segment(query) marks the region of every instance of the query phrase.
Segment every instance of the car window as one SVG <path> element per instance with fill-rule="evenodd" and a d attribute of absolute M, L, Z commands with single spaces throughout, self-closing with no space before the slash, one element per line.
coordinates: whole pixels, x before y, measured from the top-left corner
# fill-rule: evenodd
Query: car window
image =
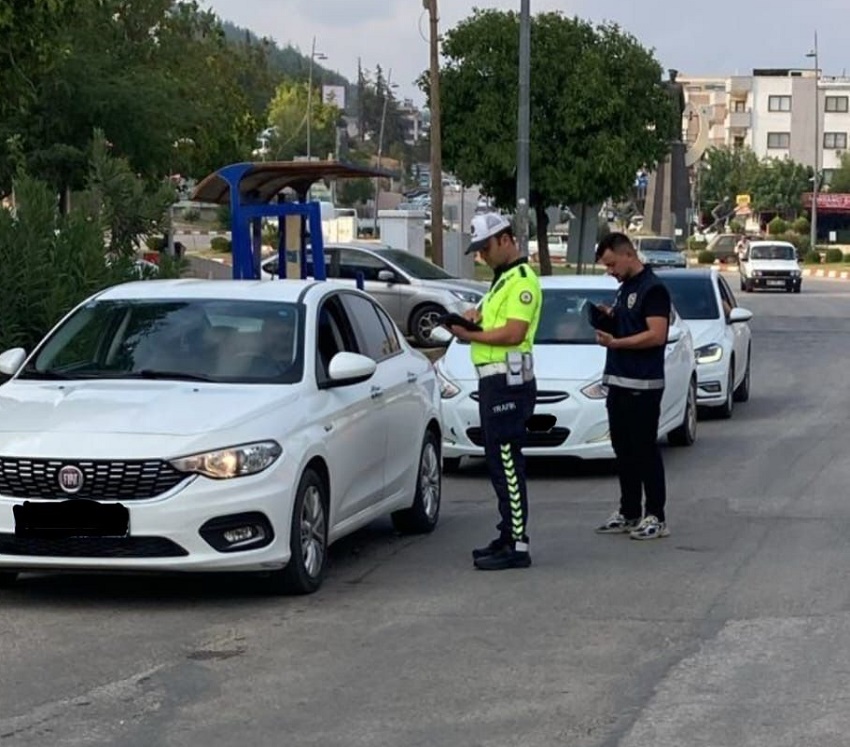
<path fill-rule="evenodd" d="M 728 316 L 732 309 L 736 308 L 737 304 L 733 294 L 728 284 L 724 278 L 719 277 L 718 280 L 721 297 L 722 302 L 726 316 Z"/>
<path fill-rule="evenodd" d="M 341 352 L 361 353 L 352 327 L 338 295 L 334 295 L 324 301 L 320 307 L 317 320 L 316 347 L 316 369 L 318 383 L 329 381 L 329 369 L 330 363 L 334 356 Z"/>
<path fill-rule="evenodd" d="M 431 262 L 407 251 L 396 249 L 388 248 L 375 250 L 377 254 L 399 267 L 414 278 L 425 280 L 453 279 L 452 275 Z"/>
<path fill-rule="evenodd" d="M 97 379 L 148 378 L 199 378 L 220 383 L 294 383 L 301 380 L 303 365 L 303 315 L 301 306 L 290 303 L 209 299 L 128 299 L 94 301 L 81 308 L 50 336 L 21 374 L 21 378 L 63 377 Z"/>
<path fill-rule="evenodd" d="M 354 249 L 339 249 L 339 278 L 356 281 L 358 273 L 362 273 L 364 281 L 377 281 L 379 272 L 392 269 L 382 260 L 366 252 L 362 252 Z"/>
<path fill-rule="evenodd" d="M 676 252 L 678 251 L 674 241 L 670 239 L 660 238 L 641 238 L 639 241 L 639 249 L 645 251 L 655 251 Z"/>
<path fill-rule="evenodd" d="M 379 363 L 398 352 L 400 348 L 397 337 L 393 334 L 389 334 L 382 319 L 381 310 L 377 305 L 368 299 L 361 296 L 351 293 L 344 295 L 343 302 L 349 315 L 359 343 L 360 352 Z"/>
<path fill-rule="evenodd" d="M 540 319 L 535 338 L 535 344 L 596 344 L 596 336 L 594 328 L 590 324 L 587 303 L 612 305 L 617 291 L 600 289 L 545 289 L 543 293 Z"/>
<path fill-rule="evenodd" d="M 709 277 L 699 275 L 691 277 L 684 276 L 674 277 L 659 274 L 659 277 L 668 289 L 673 303 L 681 317 L 686 320 L 701 320 L 718 319 L 721 315 L 713 285 Z"/>
<path fill-rule="evenodd" d="M 750 258 L 754 260 L 792 260 L 796 259 L 796 251 L 793 246 L 777 245 L 768 244 L 770 245 L 760 245 L 752 246 L 750 250 Z"/>

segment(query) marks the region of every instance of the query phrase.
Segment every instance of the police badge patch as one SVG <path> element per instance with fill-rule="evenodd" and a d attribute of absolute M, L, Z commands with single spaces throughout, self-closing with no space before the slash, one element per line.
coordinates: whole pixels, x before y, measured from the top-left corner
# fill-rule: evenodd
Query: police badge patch
<path fill-rule="evenodd" d="M 628 309 L 632 309 L 636 303 L 637 295 L 636 293 L 632 293 L 628 296 L 627 301 L 627 305 Z"/>
<path fill-rule="evenodd" d="M 529 291 L 523 291 L 520 295 L 520 300 L 523 304 L 527 305 L 531 303 L 533 299 L 533 294 Z"/>

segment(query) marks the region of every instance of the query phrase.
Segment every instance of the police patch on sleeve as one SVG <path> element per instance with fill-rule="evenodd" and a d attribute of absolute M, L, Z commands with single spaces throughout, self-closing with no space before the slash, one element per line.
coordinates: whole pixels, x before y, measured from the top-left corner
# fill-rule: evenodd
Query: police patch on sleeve
<path fill-rule="evenodd" d="M 533 300 L 533 295 L 530 291 L 526 290 L 520 294 L 520 301 L 525 305 L 531 304 Z"/>

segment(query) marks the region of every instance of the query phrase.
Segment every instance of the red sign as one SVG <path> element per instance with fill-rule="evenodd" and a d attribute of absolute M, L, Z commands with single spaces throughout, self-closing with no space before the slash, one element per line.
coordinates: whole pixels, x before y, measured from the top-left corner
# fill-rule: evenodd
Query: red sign
<path fill-rule="evenodd" d="M 817 207 L 819 211 L 830 212 L 850 212 L 850 194 L 846 193 L 819 193 L 817 200 Z M 804 193 L 802 197 L 803 208 L 810 208 L 812 203 L 812 193 Z"/>

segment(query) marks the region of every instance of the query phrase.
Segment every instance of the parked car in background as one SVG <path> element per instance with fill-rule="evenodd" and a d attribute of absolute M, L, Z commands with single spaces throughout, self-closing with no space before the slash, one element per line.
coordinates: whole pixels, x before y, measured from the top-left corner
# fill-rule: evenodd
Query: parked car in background
<path fill-rule="evenodd" d="M 325 264 L 328 278 L 356 287 L 358 274 L 363 276 L 365 292 L 380 302 L 405 335 L 412 336 L 418 345 L 431 345 L 430 333 L 439 317 L 447 313 L 461 313 L 476 306 L 481 300 L 488 287 L 486 283 L 456 278 L 438 266 L 409 252 L 381 244 L 325 244 Z M 278 278 L 278 257 L 274 256 L 262 262 L 262 279 Z M 308 257 L 308 274 L 312 276 L 312 264 Z"/>
<path fill-rule="evenodd" d="M 669 289 L 674 306 L 689 327 L 693 338 L 697 367 L 697 402 L 702 407 L 710 408 L 723 418 L 731 418 L 734 402 L 748 402 L 751 389 L 751 359 L 752 343 L 749 323 L 753 312 L 738 306 L 731 288 L 719 271 L 713 268 L 701 269 L 675 270 L 659 274 L 659 278 Z"/>
<path fill-rule="evenodd" d="M 756 289 L 774 289 L 797 293 L 801 292 L 802 273 L 798 260 L 797 251 L 793 244 L 786 242 L 765 240 L 748 242 L 744 248 L 739 266 L 740 286 L 743 291 L 750 292 Z"/>
<path fill-rule="evenodd" d="M 714 255 L 714 259 L 722 264 L 730 263 L 737 264 L 739 260 L 739 243 L 742 237 L 741 234 L 725 233 L 716 235 L 706 246 L 706 250 L 710 252 Z"/>
<path fill-rule="evenodd" d="M 568 235 L 561 233 L 551 233 L 547 235 L 547 240 L 550 259 L 557 262 L 566 262 L 568 245 Z M 539 261 L 539 251 L 537 238 L 529 239 L 528 246 L 529 260 L 535 263 Z"/>
<path fill-rule="evenodd" d="M 585 307 L 587 303 L 612 304 L 619 284 L 609 276 L 545 276 L 540 278 L 543 292 L 542 311 L 533 351 L 538 390 L 535 411 L 528 423 L 528 444 L 524 451 L 527 456 L 560 456 L 594 459 L 613 458 L 606 406 L 607 388 L 601 383 L 607 351 L 596 342 L 595 330 L 590 326 Z M 485 455 L 478 409 L 478 381 L 467 344 L 454 340 L 436 366 L 442 394 L 443 452 L 445 469 L 458 468 L 462 457 Z M 659 437 L 666 436 L 671 444 L 688 446 L 696 439 L 697 401 L 697 374 L 691 332 L 674 312 L 665 358 L 666 385 L 661 406 Z"/>
<path fill-rule="evenodd" d="M 24 570 L 263 572 L 272 591 L 314 592 L 323 580 L 329 544 L 387 513 L 399 531 L 414 533 L 432 531 L 439 519 L 441 475 L 438 384 L 428 358 L 411 348 L 379 305 L 363 293 L 331 283 L 165 280 L 121 284 L 89 298 L 60 322 L 31 355 L 18 348 L 0 355 L 0 372 L 14 377 L 0 388 L 0 585 L 8 585 Z"/>
<path fill-rule="evenodd" d="M 687 259 L 685 253 L 681 252 L 672 238 L 652 236 L 638 236 L 633 238 L 633 243 L 642 262 L 646 265 L 656 268 L 679 267 L 687 267 Z"/>

